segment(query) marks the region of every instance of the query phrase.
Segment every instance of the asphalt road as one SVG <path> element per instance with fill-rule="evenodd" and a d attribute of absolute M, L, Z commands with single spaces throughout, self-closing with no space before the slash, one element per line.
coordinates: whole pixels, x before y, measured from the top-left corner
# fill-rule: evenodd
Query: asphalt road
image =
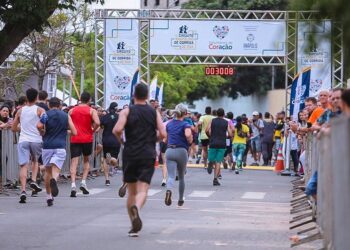
<path fill-rule="evenodd" d="M 109 249 L 239 249 L 290 249 L 289 237 L 291 233 L 289 229 L 290 211 L 290 177 L 281 177 L 270 171 L 245 170 L 237 176 L 230 170 L 222 170 L 223 178 L 219 187 L 213 187 L 212 182 L 212 175 L 208 175 L 204 169 L 198 168 L 189 168 L 186 177 L 185 204 L 182 209 L 178 209 L 176 205 L 177 191 L 173 196 L 173 204 L 170 208 L 164 205 L 165 188 L 160 186 L 161 180 L 161 169 L 157 170 L 154 176 L 147 203 L 141 213 L 144 226 L 138 238 L 131 238 L 127 236 L 130 226 L 126 210 L 126 199 L 117 197 L 118 188 L 121 183 L 121 174 L 112 177 L 110 187 L 105 187 L 103 176 L 87 182 L 92 194 L 85 196 L 79 194 L 77 198 L 70 198 L 69 182 L 60 184 L 60 192 L 53 207 L 47 207 L 45 192 L 41 192 L 38 197 L 28 197 L 26 204 L 19 204 L 19 198 L 17 192 L 11 191 L 9 196 L 0 195 L 0 250 L 40 249 L 44 250 Z"/>

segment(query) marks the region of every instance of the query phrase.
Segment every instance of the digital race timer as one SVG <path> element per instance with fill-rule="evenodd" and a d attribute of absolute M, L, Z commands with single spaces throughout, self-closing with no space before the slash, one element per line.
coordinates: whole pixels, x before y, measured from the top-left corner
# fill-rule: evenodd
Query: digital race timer
<path fill-rule="evenodd" d="M 229 76 L 234 75 L 235 71 L 235 69 L 231 67 L 215 66 L 209 66 L 205 67 L 205 75 L 214 75 Z"/>

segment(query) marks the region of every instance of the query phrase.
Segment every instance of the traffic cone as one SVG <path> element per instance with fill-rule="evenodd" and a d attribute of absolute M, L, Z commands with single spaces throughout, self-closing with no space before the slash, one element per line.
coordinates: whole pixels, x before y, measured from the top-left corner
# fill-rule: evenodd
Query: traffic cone
<path fill-rule="evenodd" d="M 284 170 L 284 161 L 282 153 L 282 147 L 279 147 L 277 158 L 277 160 L 275 166 L 275 170 L 273 170 L 277 173 L 279 173 Z"/>

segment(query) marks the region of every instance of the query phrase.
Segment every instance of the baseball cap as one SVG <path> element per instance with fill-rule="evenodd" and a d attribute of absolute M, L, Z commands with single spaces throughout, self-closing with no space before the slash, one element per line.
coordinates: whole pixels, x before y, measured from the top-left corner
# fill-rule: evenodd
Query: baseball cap
<path fill-rule="evenodd" d="M 255 111 L 251 114 L 254 116 L 259 116 L 259 112 Z"/>

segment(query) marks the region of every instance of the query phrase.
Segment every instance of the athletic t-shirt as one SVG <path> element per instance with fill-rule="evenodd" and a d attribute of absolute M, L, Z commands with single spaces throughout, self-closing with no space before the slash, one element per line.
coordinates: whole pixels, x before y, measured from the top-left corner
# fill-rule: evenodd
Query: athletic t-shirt
<path fill-rule="evenodd" d="M 200 137 L 201 140 L 205 140 L 209 138 L 208 137 L 205 132 L 210 123 L 214 117 L 215 116 L 207 115 L 203 115 L 202 117 L 201 115 L 199 122 L 203 123 L 202 124 L 201 126 L 202 126 L 201 130 Z"/>
<path fill-rule="evenodd" d="M 228 121 L 222 118 L 214 118 L 211 122 L 211 128 L 210 145 L 209 143 L 210 148 L 226 149 L 226 139 L 227 135 Z"/>
<path fill-rule="evenodd" d="M 43 137 L 43 149 L 66 149 L 67 132 L 68 126 L 68 114 L 60 110 L 56 109 L 52 109 L 46 112 L 47 118 L 48 119 L 43 119 L 43 116 L 40 121 L 44 124 L 45 124 L 45 133 Z"/>
<path fill-rule="evenodd" d="M 312 124 L 315 124 L 316 123 L 318 118 L 323 114 L 324 110 L 324 109 L 320 107 L 316 107 L 318 108 L 315 108 L 313 112 L 312 112 L 310 117 L 309 118 L 308 122 Z"/>
<path fill-rule="evenodd" d="M 175 119 L 171 121 L 166 125 L 166 129 L 168 137 L 168 146 L 172 145 L 178 147 L 185 148 L 187 151 L 189 147 L 185 134 L 185 129 L 187 128 L 191 128 L 191 126 L 188 122 Z"/>
<path fill-rule="evenodd" d="M 71 136 L 71 143 L 92 143 L 93 141 L 92 119 L 91 114 L 91 109 L 89 106 L 85 105 L 83 106 L 77 106 L 72 110 L 71 114 L 71 118 L 77 130 L 77 135 L 75 136 Z"/>
<path fill-rule="evenodd" d="M 149 105 L 133 105 L 129 107 L 129 112 L 125 128 L 125 137 L 126 141 L 124 146 L 123 155 L 124 159 L 136 160 L 141 159 L 156 159 L 156 151 L 155 149 L 157 137 L 156 133 L 157 125 L 156 121 L 157 117 L 156 110 Z"/>
<path fill-rule="evenodd" d="M 262 120 L 261 119 L 257 119 L 259 120 L 253 121 L 253 124 L 251 124 L 252 132 L 252 137 L 251 139 L 258 137 L 260 134 L 260 130 L 257 128 L 262 128 L 260 129 L 264 128 L 264 124 Z"/>
<path fill-rule="evenodd" d="M 121 145 L 120 144 L 116 137 L 112 132 L 113 129 L 118 120 L 118 114 L 114 113 L 108 113 L 102 117 L 100 123 L 103 127 L 102 142 L 104 146 L 113 147 L 118 147 Z"/>
<path fill-rule="evenodd" d="M 247 140 L 247 138 L 245 137 L 240 137 L 238 134 L 238 130 L 236 127 L 234 131 L 234 136 L 233 143 L 237 143 L 246 144 Z M 242 132 L 246 133 L 247 135 L 249 132 L 250 131 L 248 126 L 244 124 L 242 124 Z"/>

